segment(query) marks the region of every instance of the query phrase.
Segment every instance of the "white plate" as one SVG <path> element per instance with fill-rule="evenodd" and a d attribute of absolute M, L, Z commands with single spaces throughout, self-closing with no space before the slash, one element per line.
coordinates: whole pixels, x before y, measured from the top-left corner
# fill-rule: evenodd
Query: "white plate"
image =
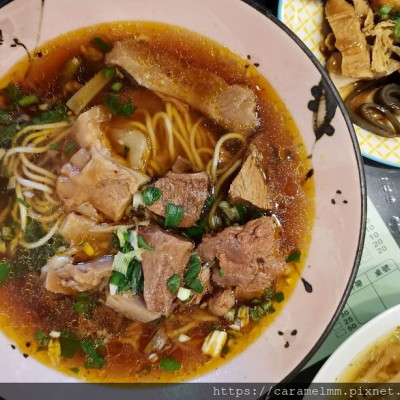
<path fill-rule="evenodd" d="M 323 40 L 322 30 L 323 14 L 323 1 L 319 0 L 280 0 L 278 8 L 278 18 L 294 32 L 307 46 L 314 54 L 321 63 L 324 64 L 324 58 L 320 50 L 320 46 Z M 355 125 L 355 130 L 363 157 L 364 156 L 375 161 L 395 167 L 400 167 L 400 138 L 384 138 L 369 132 Z"/>
<path fill-rule="evenodd" d="M 234 359 L 217 370 L 201 377 L 196 381 L 221 382 L 279 382 L 300 369 L 311 357 L 328 334 L 348 296 L 360 258 L 364 240 L 366 209 L 365 182 L 357 141 L 342 103 L 323 69 L 300 41 L 277 20 L 271 20 L 240 0 L 99 0 L 93 1 L 71 0 L 46 0 L 40 37 L 41 43 L 65 32 L 96 23 L 120 20 L 150 20 L 178 25 L 209 37 L 228 47 L 243 58 L 251 54 L 251 61 L 259 64 L 258 70 L 268 79 L 285 103 L 301 132 L 305 146 L 312 159 L 316 191 L 316 219 L 306 267 L 301 276 L 310 286 L 300 280 L 284 309 L 260 338 Z M 9 48 L 16 37 L 31 50 L 36 40 L 41 0 L 15 0 L 0 10 L 0 27 L 3 33 L 3 44 L 0 48 L 0 71 L 4 72 L 24 54 L 21 47 Z M 72 380 L 38 363 L 32 358 L 25 359 L 16 350 L 12 350 L 10 340 L 0 334 L 0 382 L 51 382 Z M 315 112 L 310 109 L 329 103 L 329 108 L 324 129 L 314 125 Z M 326 102 L 316 100 L 321 93 L 326 95 Z"/>

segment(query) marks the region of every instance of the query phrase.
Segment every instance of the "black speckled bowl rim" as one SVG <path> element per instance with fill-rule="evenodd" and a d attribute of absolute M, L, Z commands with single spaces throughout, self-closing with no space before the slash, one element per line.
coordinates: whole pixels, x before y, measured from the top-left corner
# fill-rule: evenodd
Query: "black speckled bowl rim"
<path fill-rule="evenodd" d="M 361 188 L 361 223 L 357 249 L 350 278 L 337 308 L 331 320 L 328 324 L 321 336 L 314 346 L 303 359 L 280 383 L 286 383 L 292 380 L 302 369 L 322 345 L 331 331 L 348 299 L 357 273 L 362 254 L 364 243 L 366 227 L 367 211 L 367 194 L 365 172 L 362 157 L 355 132 L 351 121 L 344 104 L 336 88 L 328 75 L 327 71 L 308 48 L 284 23 L 279 20 L 264 6 L 255 2 L 254 0 L 241 0 L 263 14 L 287 34 L 303 51 L 318 70 L 330 91 L 331 91 L 337 103 L 349 130 L 357 163 Z"/>
<path fill-rule="evenodd" d="M 362 254 L 365 235 L 367 211 L 367 196 L 365 175 L 362 158 L 357 139 L 352 123 L 341 98 L 337 90 L 323 67 L 312 53 L 300 39 L 285 25 L 279 20 L 264 6 L 255 2 L 254 0 L 241 0 L 257 10 L 274 23 L 288 35 L 304 52 L 318 70 L 329 89 L 332 93 L 346 122 L 350 134 L 357 163 L 361 188 L 361 223 L 357 250 L 350 278 L 337 308 L 331 320 L 328 324 L 318 341 L 303 359 L 286 377 L 282 379 L 281 383 L 286 383 L 293 379 L 301 370 L 318 350 L 329 334 L 337 320 L 350 294 L 358 269 Z M 0 0 L 0 8 L 12 2 L 14 0 Z"/>

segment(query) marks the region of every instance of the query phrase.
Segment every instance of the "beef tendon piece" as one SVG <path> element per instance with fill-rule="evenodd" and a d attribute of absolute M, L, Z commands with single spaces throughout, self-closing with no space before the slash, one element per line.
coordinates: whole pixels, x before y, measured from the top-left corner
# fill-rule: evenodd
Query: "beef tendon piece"
<path fill-rule="evenodd" d="M 101 212 L 108 218 L 113 221 L 119 221 L 132 201 L 133 195 L 138 189 L 143 184 L 149 179 L 147 175 L 123 166 L 111 158 L 103 151 L 99 151 L 93 148 L 89 151 L 82 149 L 76 154 L 80 155 L 78 164 L 74 163 L 77 157 L 75 154 L 71 159 L 71 162 L 64 165 L 61 169 L 61 174 L 58 178 L 56 186 L 56 191 L 64 203 L 66 212 L 74 211 L 84 204 L 90 203 L 97 210 Z M 81 161 L 87 159 L 87 163 L 82 166 Z"/>
<path fill-rule="evenodd" d="M 160 317 L 161 315 L 147 309 L 141 296 L 136 295 L 132 292 L 126 291 L 128 292 L 114 294 L 114 295 L 107 294 L 106 302 L 106 306 L 110 307 L 122 315 L 130 319 L 146 323 L 154 320 Z"/>
<path fill-rule="evenodd" d="M 46 289 L 52 292 L 70 295 L 86 291 L 98 291 L 107 282 L 112 272 L 113 256 L 104 256 L 96 260 L 90 262 L 74 264 L 72 258 L 67 256 L 53 256 L 42 269 L 42 273 L 45 278 L 45 285 Z"/>

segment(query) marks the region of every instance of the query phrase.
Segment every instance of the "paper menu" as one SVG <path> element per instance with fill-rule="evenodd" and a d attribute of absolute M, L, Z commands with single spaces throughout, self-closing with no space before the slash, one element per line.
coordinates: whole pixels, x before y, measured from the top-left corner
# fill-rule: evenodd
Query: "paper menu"
<path fill-rule="evenodd" d="M 400 249 L 372 202 L 368 197 L 367 208 L 367 220 L 365 242 L 359 269 L 348 300 L 331 332 L 321 347 L 305 367 L 306 368 L 328 356 L 356 330 L 375 316 L 395 305 L 400 303 Z"/>

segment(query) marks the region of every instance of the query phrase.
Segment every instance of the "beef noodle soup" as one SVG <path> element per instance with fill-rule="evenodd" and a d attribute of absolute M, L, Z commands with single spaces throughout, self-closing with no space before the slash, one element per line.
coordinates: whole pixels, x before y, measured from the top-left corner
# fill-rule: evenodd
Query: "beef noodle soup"
<path fill-rule="evenodd" d="M 211 40 L 173 26 L 141 22 L 102 24 L 64 35 L 36 50 L 29 61 L 20 62 L 1 80 L 0 109 L 1 173 L 0 326 L 21 351 L 65 373 L 94 382 L 180 381 L 212 370 L 240 352 L 259 335 L 282 308 L 296 284 L 309 244 L 314 212 L 313 179 L 308 177 L 311 168 L 302 140 L 282 101 L 252 63 L 250 54 L 244 60 Z"/>

